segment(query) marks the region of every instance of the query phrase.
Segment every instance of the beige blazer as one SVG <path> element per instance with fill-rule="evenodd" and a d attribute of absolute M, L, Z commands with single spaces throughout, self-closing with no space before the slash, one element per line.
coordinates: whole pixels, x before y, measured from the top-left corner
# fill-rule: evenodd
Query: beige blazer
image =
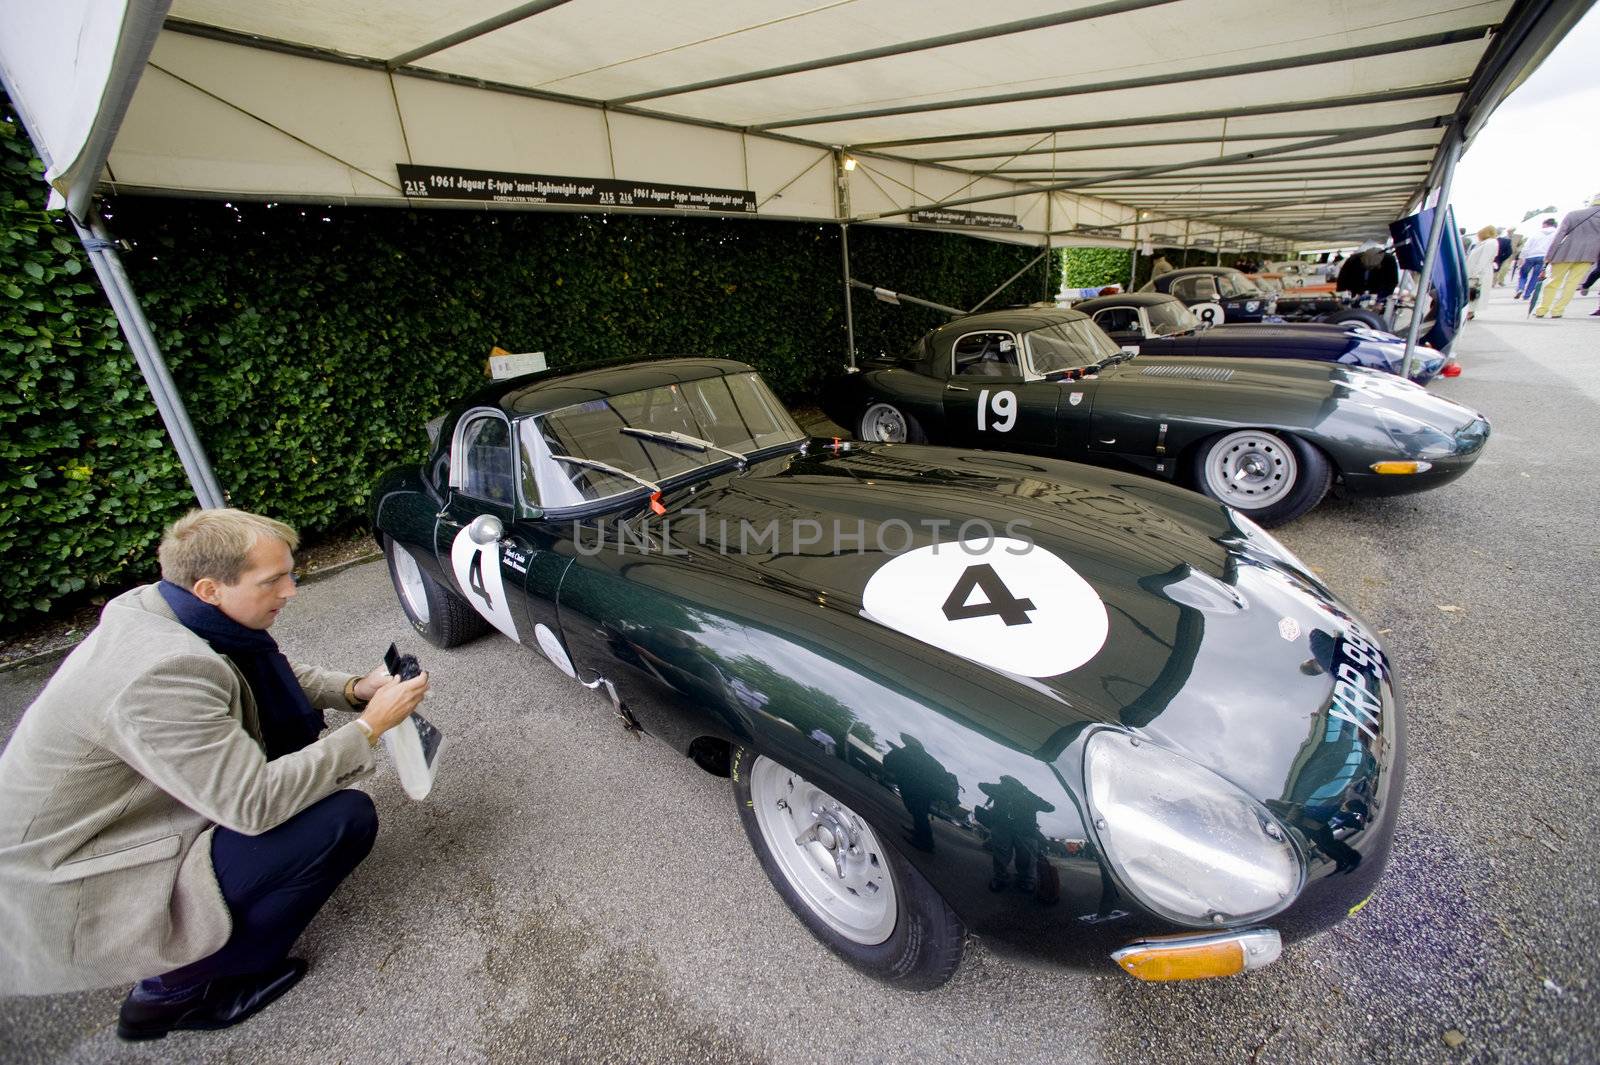
<path fill-rule="evenodd" d="M 0 759 L 0 993 L 49 993 L 122 984 L 161 973 L 216 952 L 231 934 L 231 919 L 211 865 L 210 844 L 215 825 L 250 835 L 263 833 L 372 770 L 372 751 L 364 733 L 352 720 L 303 750 L 267 763 L 262 749 L 254 700 L 238 668 L 178 621 L 153 584 L 127 592 L 106 605 L 98 627 L 70 654 L 23 717 Z M 341 693 L 350 675 L 295 665 L 295 673 L 314 707 L 350 710 Z"/>

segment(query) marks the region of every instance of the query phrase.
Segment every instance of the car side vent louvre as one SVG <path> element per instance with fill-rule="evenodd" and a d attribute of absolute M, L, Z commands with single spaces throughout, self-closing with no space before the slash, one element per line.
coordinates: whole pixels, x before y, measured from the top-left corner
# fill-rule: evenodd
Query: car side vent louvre
<path fill-rule="evenodd" d="M 1236 371 L 1231 369 L 1208 367 L 1155 366 L 1141 368 L 1141 374 L 1145 376 L 1202 380 L 1229 381 Z"/>

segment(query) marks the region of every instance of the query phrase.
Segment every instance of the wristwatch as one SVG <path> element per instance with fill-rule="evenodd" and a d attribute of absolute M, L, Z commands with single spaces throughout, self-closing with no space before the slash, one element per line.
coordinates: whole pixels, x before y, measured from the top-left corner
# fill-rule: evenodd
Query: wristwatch
<path fill-rule="evenodd" d="M 352 675 L 347 681 L 343 690 L 343 697 L 353 710 L 360 710 L 367 705 L 368 700 L 359 699 L 355 693 L 355 687 L 359 679 Z"/>

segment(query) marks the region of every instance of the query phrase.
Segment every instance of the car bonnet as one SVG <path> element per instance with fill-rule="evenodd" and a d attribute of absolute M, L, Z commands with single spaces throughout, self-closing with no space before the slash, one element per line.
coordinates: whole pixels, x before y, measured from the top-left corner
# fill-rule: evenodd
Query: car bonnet
<path fill-rule="evenodd" d="M 941 673 L 987 673 L 984 690 L 1013 704 L 1020 724 L 1011 736 L 1001 707 L 972 708 L 1006 743 L 1053 759 L 1096 724 L 1134 730 L 1213 769 L 1268 802 L 1332 787 L 1317 766 L 1352 777 L 1356 765 L 1369 775 L 1385 763 L 1397 712 L 1381 650 L 1349 610 L 1272 539 L 1210 500 L 1151 480 L 1052 460 L 909 445 L 859 445 L 762 464 L 697 494 L 695 505 L 710 526 L 778 514 L 806 522 L 806 545 L 781 539 L 750 550 L 723 551 L 720 562 L 831 615 L 830 653 L 848 658 L 857 643 L 890 644 Z M 993 535 L 1026 545 L 1035 570 L 965 551 Z M 1025 635 L 1057 649 L 1061 672 L 1011 652 Z M 1374 648 L 1360 668 L 1346 668 L 1351 646 Z M 998 583 L 972 572 L 992 563 Z M 951 636 L 957 629 L 978 635 L 964 641 Z"/>

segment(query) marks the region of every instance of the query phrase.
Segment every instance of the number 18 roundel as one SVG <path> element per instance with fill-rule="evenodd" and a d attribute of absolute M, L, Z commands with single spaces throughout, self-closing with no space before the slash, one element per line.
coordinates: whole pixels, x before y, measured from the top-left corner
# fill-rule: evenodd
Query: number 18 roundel
<path fill-rule="evenodd" d="M 1016 539 L 998 538 L 932 545 L 893 558 L 874 573 L 863 591 L 864 614 L 871 620 L 963 658 L 1006 672 L 1036 678 L 1060 675 L 1087 663 L 1104 645 L 1108 631 L 1108 614 L 1098 594 L 1071 566 L 1045 548 Z"/>

